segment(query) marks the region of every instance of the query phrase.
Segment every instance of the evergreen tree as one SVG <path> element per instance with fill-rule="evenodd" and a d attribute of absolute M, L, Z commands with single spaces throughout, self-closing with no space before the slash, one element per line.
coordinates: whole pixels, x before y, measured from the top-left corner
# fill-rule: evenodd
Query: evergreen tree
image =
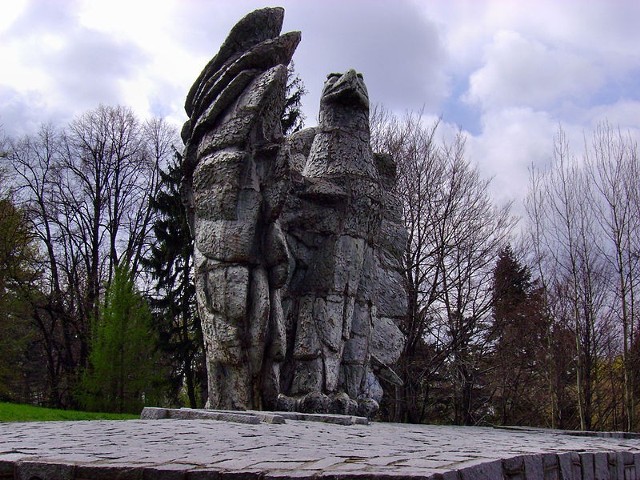
<path fill-rule="evenodd" d="M 82 399 L 87 409 L 91 410 L 135 413 L 140 411 L 144 404 L 158 400 L 153 396 L 157 392 L 160 377 L 157 371 L 156 338 L 153 333 L 151 312 L 145 300 L 136 290 L 132 276 L 126 264 L 116 267 L 114 278 L 107 290 L 104 304 L 99 309 L 100 314 L 94 326 L 94 333 L 91 346 L 90 365 L 84 377 Z"/>
<path fill-rule="evenodd" d="M 543 398 L 547 393 L 543 368 L 547 344 L 546 339 L 547 326 L 542 312 L 541 297 L 534 288 L 529 269 L 518 260 L 510 246 L 506 246 L 499 254 L 494 271 L 492 312 L 494 321 L 492 335 L 494 345 L 493 356 L 489 360 L 494 392 L 494 405 L 496 412 L 496 421 L 502 424 L 520 424 L 537 425 L 539 421 L 545 417 L 543 410 L 547 404 Z"/>
<path fill-rule="evenodd" d="M 177 153 L 173 161 L 168 166 L 167 171 L 161 171 L 161 187 L 151 204 L 158 215 L 153 226 L 156 241 L 144 263 L 155 280 L 155 296 L 149 300 L 154 313 L 155 330 L 159 333 L 159 345 L 169 366 L 170 388 L 169 397 L 173 404 L 182 404 L 180 397 L 184 389 L 189 405 L 193 409 L 203 402 L 197 393 L 206 387 L 206 371 L 204 363 L 204 352 L 201 327 L 195 304 L 195 287 L 192 280 L 192 268 L 193 240 L 187 222 L 186 210 L 181 198 L 180 185 L 182 174 L 180 157 Z"/>
<path fill-rule="evenodd" d="M 302 98 L 307 92 L 302 80 L 295 71 L 294 63 L 292 62 L 288 65 L 287 74 L 287 82 L 285 108 L 281 120 L 282 130 L 285 135 L 296 132 L 302 129 L 304 125 L 305 117 L 301 109 L 302 102 Z"/>

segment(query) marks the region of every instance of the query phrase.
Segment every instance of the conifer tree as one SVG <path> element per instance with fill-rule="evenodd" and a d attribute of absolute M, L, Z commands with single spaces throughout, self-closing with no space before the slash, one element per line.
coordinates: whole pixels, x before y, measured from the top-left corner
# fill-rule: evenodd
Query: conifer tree
<path fill-rule="evenodd" d="M 543 365 L 547 364 L 546 357 L 548 324 L 544 315 L 539 292 L 535 287 L 529 268 L 521 263 L 509 245 L 500 251 L 493 273 L 493 289 L 492 302 L 493 326 L 491 333 L 493 344 L 493 355 L 488 359 L 491 373 L 489 382 L 493 387 L 497 421 L 502 424 L 533 425 L 545 418 L 544 409 L 548 403 L 544 398 L 548 393 Z"/>
<path fill-rule="evenodd" d="M 85 374 L 81 396 L 86 408 L 90 410 L 138 413 L 145 404 L 154 402 L 160 378 L 157 368 L 156 337 L 153 332 L 151 312 L 145 300 L 136 290 L 131 273 L 126 265 L 121 264 L 116 268 L 114 277 L 107 290 L 104 304 L 99 309 L 100 314 L 94 325 L 89 368 Z"/>
<path fill-rule="evenodd" d="M 299 131 L 303 128 L 305 120 L 305 116 L 301 109 L 302 102 L 302 98 L 307 92 L 303 82 L 299 75 L 295 71 L 295 67 L 292 61 L 288 66 L 287 73 L 287 81 L 285 107 L 281 119 L 282 130 L 285 135 Z"/>
<path fill-rule="evenodd" d="M 161 188 L 150 205 L 158 214 L 153 226 L 156 242 L 152 245 L 150 254 L 144 262 L 155 281 L 155 294 L 150 300 L 154 316 L 155 329 L 159 334 L 159 345 L 169 369 L 170 385 L 169 399 L 173 404 L 181 404 L 180 393 L 184 388 L 190 408 L 196 408 L 204 400 L 198 397 L 198 393 L 206 384 L 206 372 L 204 364 L 204 352 L 201 327 L 195 304 L 195 288 L 192 281 L 192 268 L 193 240 L 187 222 L 186 210 L 181 198 L 180 185 L 182 174 L 180 157 L 177 153 L 173 161 L 169 164 L 166 171 L 161 170 Z"/>

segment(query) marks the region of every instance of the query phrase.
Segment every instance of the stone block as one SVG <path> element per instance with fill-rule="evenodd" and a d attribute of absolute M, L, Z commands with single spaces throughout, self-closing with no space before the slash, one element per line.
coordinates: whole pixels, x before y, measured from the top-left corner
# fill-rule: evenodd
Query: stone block
<path fill-rule="evenodd" d="M 407 244 L 408 238 L 406 229 L 402 223 L 383 218 L 380 229 L 379 241 L 379 245 L 389 257 L 399 262 L 405 250 Z"/>
<path fill-rule="evenodd" d="M 545 475 L 542 456 L 540 455 L 526 455 L 524 459 L 525 474 L 527 479 L 532 479 L 536 478 L 545 479 Z"/>
<path fill-rule="evenodd" d="M 625 451 L 621 452 L 609 452 L 609 465 L 611 473 L 611 477 L 626 480 L 629 478 L 635 478 L 636 473 L 635 468 L 633 454 L 632 452 Z M 612 457 L 615 457 L 616 461 L 612 463 Z M 612 473 L 615 469 L 615 475 Z"/>
<path fill-rule="evenodd" d="M 381 385 L 376 375 L 368 368 L 364 377 L 364 385 L 362 389 L 362 395 L 372 399 L 379 403 L 382 401 L 383 393 L 384 393 Z"/>
<path fill-rule="evenodd" d="M 572 455 L 569 453 L 562 453 L 557 455 L 559 469 L 560 475 L 561 480 L 573 480 L 573 466 Z"/>
<path fill-rule="evenodd" d="M 329 413 L 330 411 L 331 401 L 327 395 L 320 393 L 319 388 L 305 395 L 300 402 L 300 410 L 304 413 Z"/>
<path fill-rule="evenodd" d="M 353 364 L 358 365 L 366 365 L 368 358 L 369 339 L 366 337 L 358 335 L 353 335 L 345 344 L 342 360 L 344 365 L 349 365 Z"/>
<path fill-rule="evenodd" d="M 313 311 L 313 317 L 319 337 L 323 345 L 334 352 L 340 351 L 342 346 L 343 316 L 343 305 L 339 296 L 335 302 L 335 297 L 330 300 L 322 297 L 317 297 L 314 302 Z"/>
<path fill-rule="evenodd" d="M 187 472 L 184 465 L 168 464 L 160 466 L 144 468 L 143 473 L 143 480 L 187 480 Z"/>
<path fill-rule="evenodd" d="M 306 360 L 315 359 L 319 357 L 321 353 L 320 341 L 314 318 L 314 312 L 315 298 L 311 296 L 300 297 L 296 325 L 296 334 L 293 355 L 295 360 Z"/>
<path fill-rule="evenodd" d="M 582 476 L 582 480 L 595 480 L 594 456 L 593 453 L 581 453 L 580 457 Z"/>
<path fill-rule="evenodd" d="M 168 418 L 168 414 L 167 409 L 163 408 L 151 407 L 144 407 L 141 413 L 140 418 L 144 420 L 156 420 Z"/>
<path fill-rule="evenodd" d="M 364 365 L 343 363 L 341 370 L 341 377 L 343 380 L 343 386 L 347 394 L 352 398 L 357 398 L 360 393 L 366 371 L 366 367 Z"/>
<path fill-rule="evenodd" d="M 14 476 L 14 462 L 10 461 L 5 458 L 0 458 L 0 479 L 5 480 L 13 480 Z M 6 457 L 5 453 L 2 457 Z"/>
<path fill-rule="evenodd" d="M 270 313 L 270 297 L 268 275 L 266 269 L 260 265 L 252 269 L 251 274 L 251 284 L 249 289 L 248 302 L 248 326 L 249 340 L 248 357 L 250 364 L 252 374 L 258 376 L 262 369 L 268 332 Z"/>
<path fill-rule="evenodd" d="M 503 478 L 502 462 L 498 461 L 488 461 L 490 462 L 483 463 L 459 470 L 461 480 L 493 480 Z"/>
<path fill-rule="evenodd" d="M 338 388 L 340 374 L 340 370 L 342 358 L 341 357 L 342 349 L 339 349 L 337 352 L 323 346 L 322 356 L 324 369 L 324 391 L 328 393 L 334 393 Z"/>
<path fill-rule="evenodd" d="M 379 266 L 378 273 L 378 284 L 375 298 L 378 311 L 378 315 L 391 318 L 396 317 L 401 318 L 406 314 L 408 306 L 408 297 L 404 279 L 399 271 L 387 269 Z"/>
<path fill-rule="evenodd" d="M 370 349 L 372 354 L 376 356 L 382 363 L 388 366 L 395 364 L 399 358 L 405 343 L 405 337 L 392 319 L 385 317 L 377 316 L 373 318 L 373 327 L 371 333 L 371 345 Z"/>
<path fill-rule="evenodd" d="M 220 471 L 215 469 L 207 468 L 199 468 L 186 471 L 186 480 L 220 480 Z"/>
<path fill-rule="evenodd" d="M 502 460 L 502 466 L 505 477 L 511 480 L 526 480 L 525 465 L 524 456 L 515 456 L 517 457 L 506 458 Z"/>
<path fill-rule="evenodd" d="M 272 289 L 270 292 L 270 314 L 269 318 L 270 340 L 268 354 L 269 359 L 275 362 L 280 362 L 284 360 L 286 352 L 286 324 L 282 301 L 281 292 L 279 289 Z"/>
<path fill-rule="evenodd" d="M 344 392 L 340 392 L 331 396 L 331 403 L 330 410 L 332 413 L 346 415 L 357 415 L 358 408 L 358 404 L 356 400 L 352 399 Z"/>
<path fill-rule="evenodd" d="M 362 271 L 357 293 L 358 300 L 362 302 L 371 302 L 375 303 L 375 297 L 377 292 L 378 278 L 378 261 L 375 249 L 368 243 L 367 243 L 364 250 Z"/>
<path fill-rule="evenodd" d="M 213 260 L 232 263 L 253 263 L 256 256 L 256 249 L 255 238 L 257 231 L 257 214 L 251 213 L 255 217 L 241 220 L 209 220 L 196 217 L 194 230 L 195 234 L 195 247 L 204 255 Z"/>
<path fill-rule="evenodd" d="M 359 285 L 363 267 L 365 248 L 365 240 L 361 238 L 356 238 L 342 234 L 336 241 L 333 261 L 335 262 L 333 284 L 333 291 L 338 292 L 343 292 L 349 296 L 355 296 Z"/>
<path fill-rule="evenodd" d="M 544 480 L 562 480 L 558 456 L 550 453 L 541 455 L 542 459 L 543 472 L 544 476 Z"/>
<path fill-rule="evenodd" d="M 359 302 L 355 302 L 351 327 L 351 336 L 357 336 L 364 337 L 368 339 L 371 335 L 372 323 L 373 322 L 372 315 L 372 309 L 375 313 L 375 306 Z"/>
<path fill-rule="evenodd" d="M 209 81 L 224 65 L 234 61 L 246 51 L 267 40 L 278 36 L 282 27 L 284 16 L 284 9 L 280 7 L 258 9 L 248 14 L 239 21 L 232 29 L 217 53 L 204 68 L 187 94 L 185 109 L 190 117 L 193 112 L 193 104 L 196 99 L 202 92 Z"/>
<path fill-rule="evenodd" d="M 607 453 L 602 452 L 598 452 L 593 454 L 594 466 L 594 478 L 597 480 L 610 480 L 609 462 L 609 458 Z"/>
<path fill-rule="evenodd" d="M 622 452 L 610 452 L 606 454 L 607 458 L 609 477 L 612 480 L 624 480 L 625 476 L 625 458 Z"/>
<path fill-rule="evenodd" d="M 144 480 L 144 467 L 126 464 L 117 466 L 112 465 L 96 464 L 90 465 L 77 465 L 75 471 L 75 480 L 110 480 L 114 479 L 123 480 Z M 49 480 L 46 477 L 41 480 Z M 52 477 L 56 480 L 58 477 Z"/>
<path fill-rule="evenodd" d="M 40 461 L 36 460 L 24 460 L 16 462 L 14 472 L 15 480 L 73 480 L 76 478 L 76 465 L 61 463 Z M 97 480 L 102 480 L 98 478 Z"/>
<path fill-rule="evenodd" d="M 296 360 L 295 363 L 293 379 L 291 390 L 291 395 L 298 395 L 313 392 L 322 392 L 324 384 L 322 358 L 316 358 L 309 360 Z"/>

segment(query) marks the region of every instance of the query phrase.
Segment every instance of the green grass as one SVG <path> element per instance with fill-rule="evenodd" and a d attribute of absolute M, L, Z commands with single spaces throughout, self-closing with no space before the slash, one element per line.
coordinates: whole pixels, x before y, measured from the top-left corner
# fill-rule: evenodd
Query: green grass
<path fill-rule="evenodd" d="M 116 420 L 135 419 L 140 415 L 124 414 L 99 413 L 45 408 L 28 405 L 0 402 L 0 422 L 48 421 L 58 421 L 62 420 L 66 421 L 89 420 Z"/>

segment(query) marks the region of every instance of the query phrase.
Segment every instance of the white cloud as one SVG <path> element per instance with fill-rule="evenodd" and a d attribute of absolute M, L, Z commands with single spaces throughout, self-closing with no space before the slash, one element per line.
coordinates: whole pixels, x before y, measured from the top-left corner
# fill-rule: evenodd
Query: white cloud
<path fill-rule="evenodd" d="M 561 101 L 574 100 L 594 93 L 604 83 L 604 77 L 597 62 L 561 47 L 547 46 L 539 41 L 525 38 L 517 32 L 509 31 L 498 31 L 486 52 L 486 63 L 470 76 L 468 93 L 466 97 L 469 101 L 480 104 L 485 109 L 519 106 L 529 106 L 533 108 L 552 108 Z"/>
<path fill-rule="evenodd" d="M 585 111 L 582 116 L 582 123 L 592 128 L 604 120 L 614 127 L 635 132 L 638 138 L 640 138 L 640 100 L 632 100 L 624 99 L 612 104 L 595 106 Z"/>
<path fill-rule="evenodd" d="M 486 175 L 493 175 L 496 199 L 521 198 L 526 190 L 527 166 L 548 160 L 556 128 L 561 124 L 580 146 L 584 133 L 604 119 L 624 129 L 640 130 L 640 28 L 640 3 L 636 0 L 518 0 L 456 0 L 433 2 L 418 0 L 280 0 L 286 10 L 284 30 L 302 30 L 302 41 L 295 55 L 296 68 L 310 92 L 303 100 L 309 124 L 314 124 L 325 74 L 353 67 L 364 73 L 372 102 L 382 104 L 397 113 L 424 108 L 432 116 L 442 115 L 441 132 L 449 138 L 458 130 L 452 121 L 469 131 L 468 154 Z M 263 0 L 13 0 L 4 6 L 0 23 L 0 122 L 7 133 L 34 131 L 40 122 L 64 122 L 101 102 L 130 105 L 139 116 L 163 115 L 178 126 L 185 118 L 183 103 L 187 90 L 207 61 L 215 54 L 231 27 L 245 14 L 264 5 Z"/>
<path fill-rule="evenodd" d="M 551 158 L 553 137 L 559 125 L 550 115 L 542 111 L 535 111 L 530 108 L 508 108 L 488 113 L 483 117 L 482 134 L 467 138 L 467 152 L 471 161 L 477 165 L 486 177 L 493 177 L 491 188 L 494 197 L 499 203 L 523 198 L 528 182 L 528 169 L 533 164 L 540 166 L 547 164 Z"/>
<path fill-rule="evenodd" d="M 392 9 L 387 1 L 339 1 L 333 0 L 322 2 L 294 2 L 288 10 L 289 25 L 295 25 L 303 31 L 303 38 L 295 64 L 314 75 L 313 82 L 321 85 L 327 73 L 354 68 L 363 73 L 372 101 L 383 103 L 391 109 L 419 108 L 424 104 L 436 110 L 448 93 L 448 79 L 444 70 L 446 55 L 435 25 L 424 17 L 418 9 L 406 1 L 394 2 Z"/>

